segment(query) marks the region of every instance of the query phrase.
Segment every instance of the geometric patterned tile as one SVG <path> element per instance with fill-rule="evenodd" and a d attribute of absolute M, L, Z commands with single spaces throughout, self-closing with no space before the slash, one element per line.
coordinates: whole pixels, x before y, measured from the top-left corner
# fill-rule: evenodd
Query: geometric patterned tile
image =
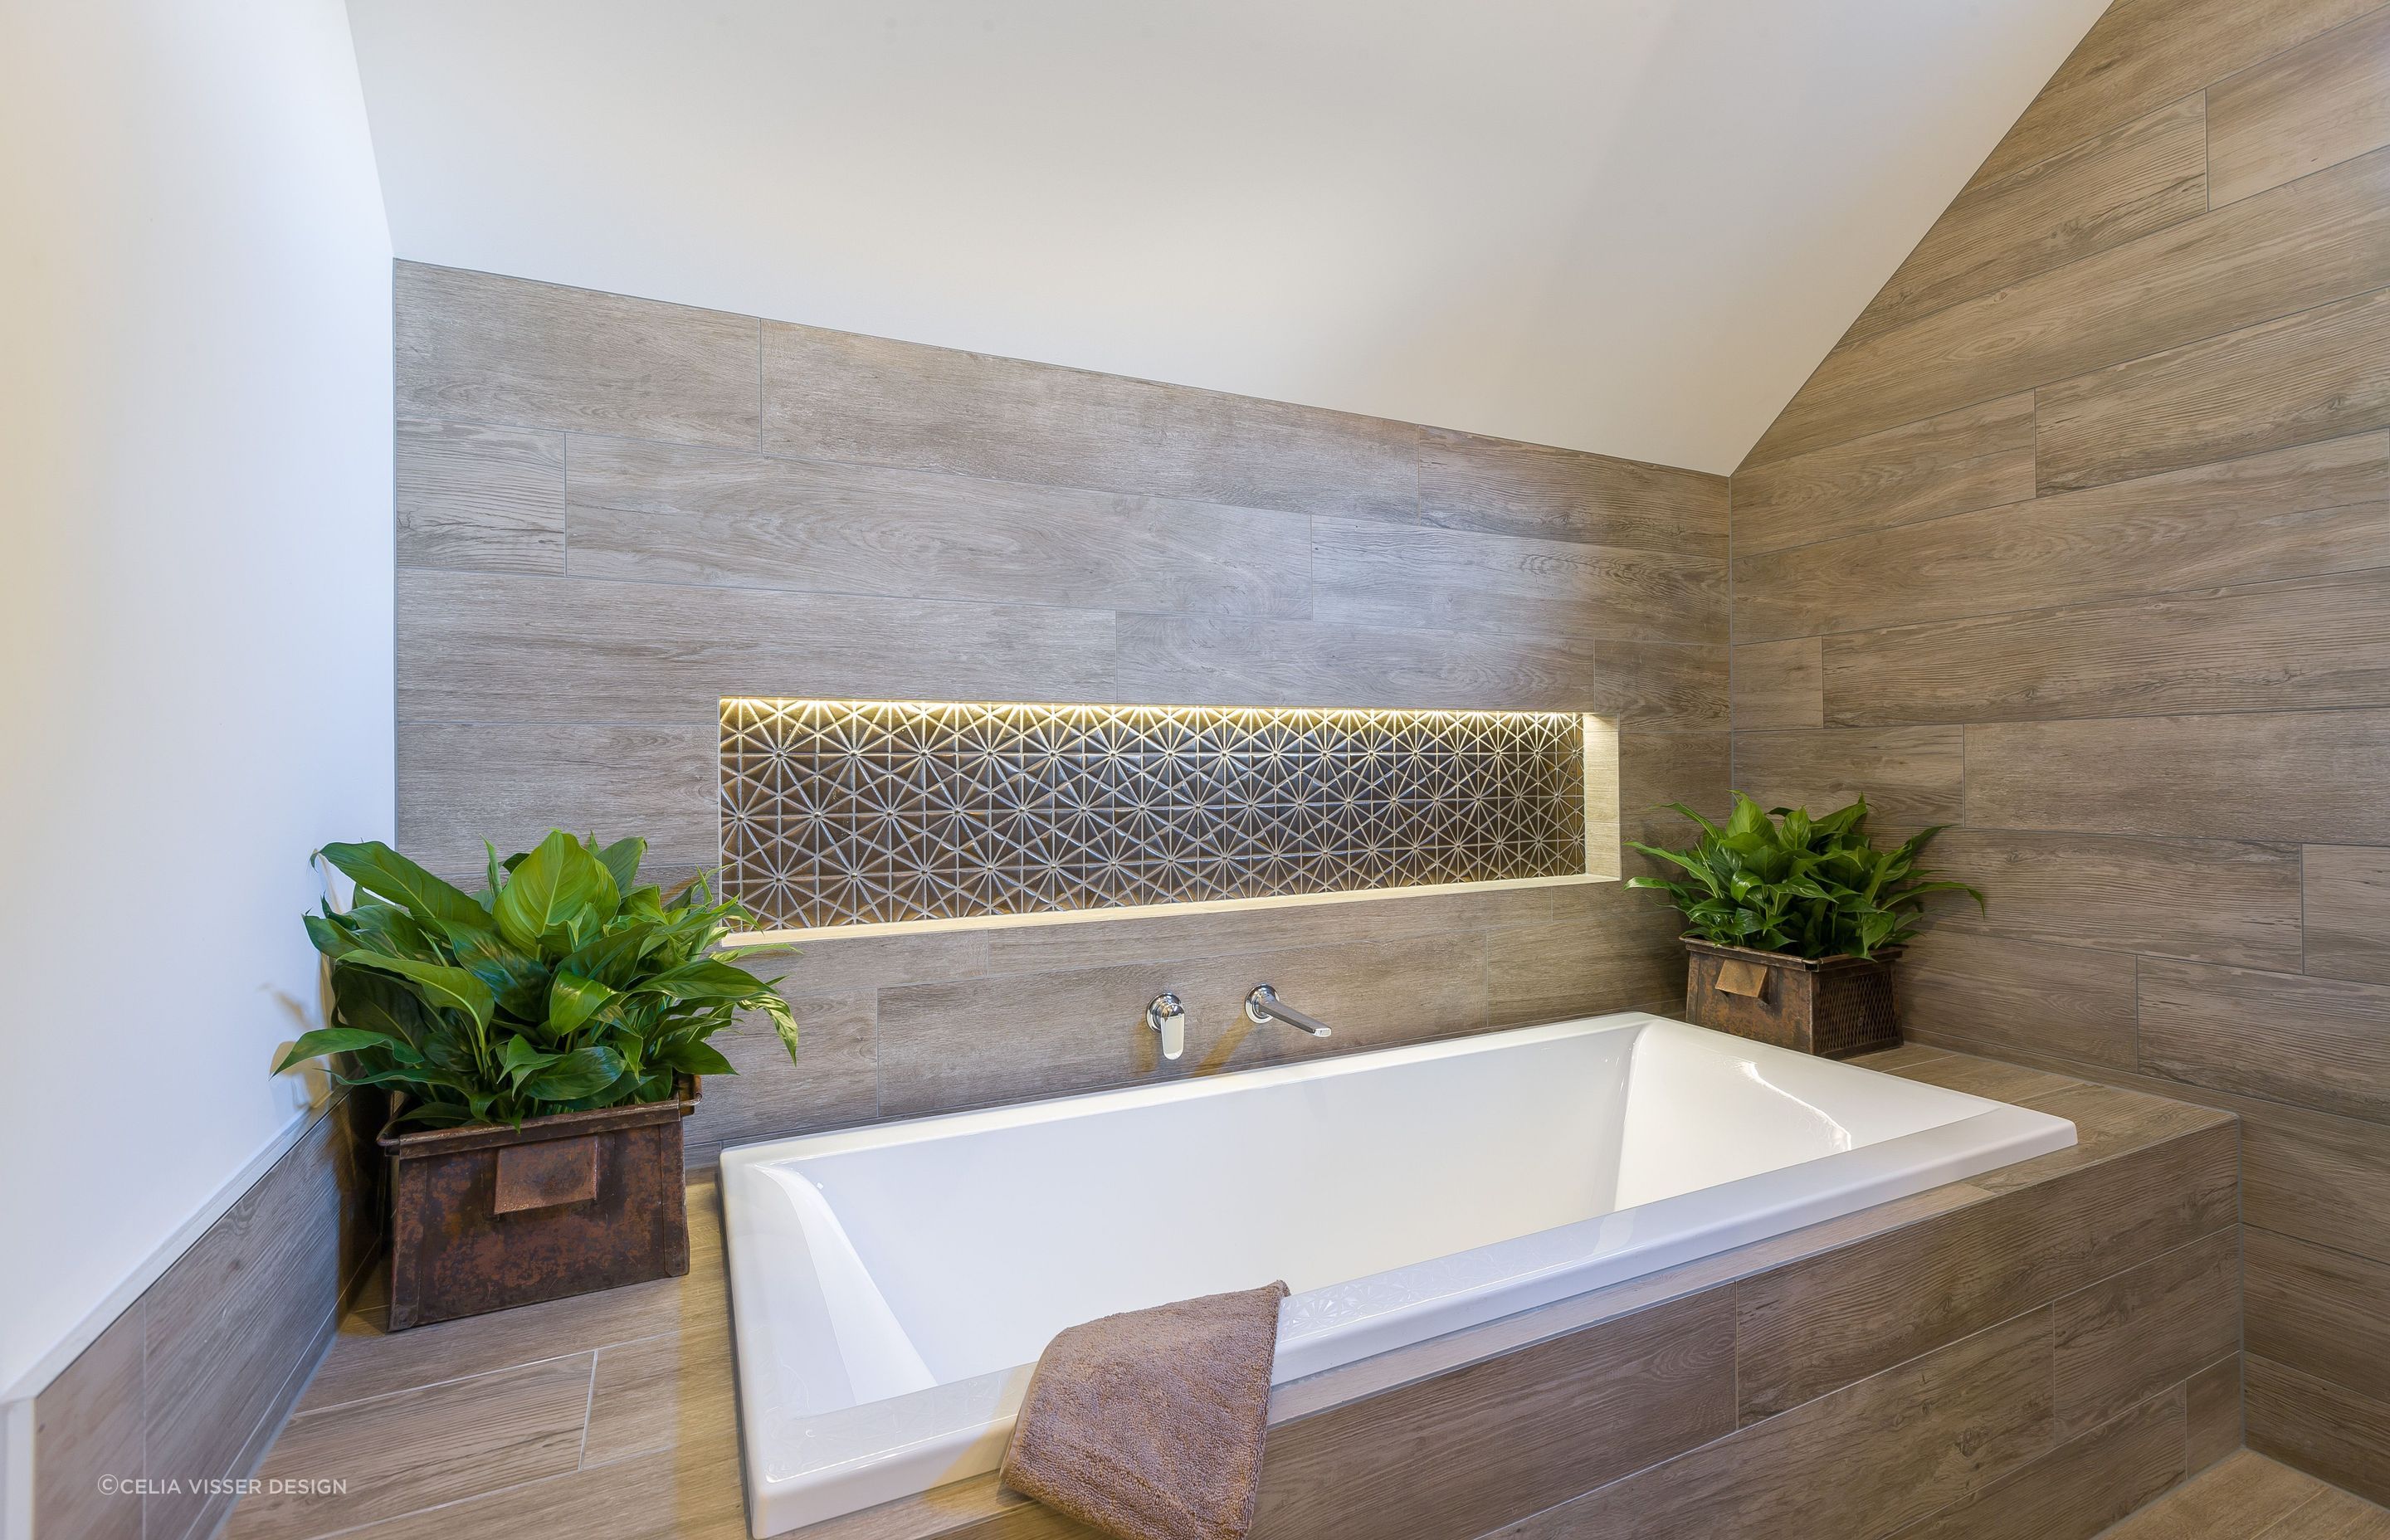
<path fill-rule="evenodd" d="M 1586 871 L 1583 721 L 1576 713 L 845 701 L 733 698 L 721 700 L 722 853 L 726 891 L 775 928 L 1096 908 L 1577 874 Z"/>

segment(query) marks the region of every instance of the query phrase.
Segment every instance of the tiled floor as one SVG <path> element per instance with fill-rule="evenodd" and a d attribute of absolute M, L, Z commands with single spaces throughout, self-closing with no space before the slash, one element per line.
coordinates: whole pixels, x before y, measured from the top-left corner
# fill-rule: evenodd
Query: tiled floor
<path fill-rule="evenodd" d="M 2104 1533 L 2098 1540 L 2390 1540 L 2390 1511 L 2244 1448 Z"/>

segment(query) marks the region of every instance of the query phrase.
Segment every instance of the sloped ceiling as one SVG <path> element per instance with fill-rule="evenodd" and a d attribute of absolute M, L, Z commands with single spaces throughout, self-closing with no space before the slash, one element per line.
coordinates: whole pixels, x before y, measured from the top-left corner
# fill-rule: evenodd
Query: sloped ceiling
<path fill-rule="evenodd" d="M 2101 0 L 350 0 L 396 251 L 418 259 L 1723 471 L 1732 468 L 2088 28 Z"/>

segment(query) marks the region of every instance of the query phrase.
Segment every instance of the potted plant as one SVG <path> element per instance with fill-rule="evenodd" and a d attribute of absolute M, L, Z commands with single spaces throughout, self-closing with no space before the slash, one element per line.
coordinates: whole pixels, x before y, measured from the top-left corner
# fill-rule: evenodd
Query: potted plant
<path fill-rule="evenodd" d="M 392 1115 L 379 1142 L 390 1161 L 391 1329 L 687 1272 L 680 1119 L 694 1110 L 700 1075 L 736 1072 L 708 1040 L 743 1008 L 765 1012 L 794 1057 L 798 1033 L 791 1010 L 766 982 L 711 953 L 734 924 L 752 922 L 741 905 L 715 899 L 700 878 L 669 894 L 637 880 L 646 841 L 633 838 L 602 848 L 558 830 L 531 851 L 501 860 L 490 846 L 486 887 L 469 895 L 379 842 L 328 845 L 319 854 L 356 884 L 356 903 L 304 918 L 311 940 L 330 961 L 331 1024 L 303 1034 L 276 1070 L 321 1054 L 346 1057 L 335 1078 L 392 1092 Z"/>
<path fill-rule="evenodd" d="M 1686 1015 L 1695 1024 L 1835 1059 L 1896 1045 L 1900 1041 L 1889 969 L 1933 894 L 1960 891 L 1984 905 L 1982 892 L 1959 882 L 1934 879 L 1916 864 L 1919 854 L 1944 825 L 1926 828 L 1891 850 L 1875 850 L 1867 836 L 1865 800 L 1814 820 L 1805 809 L 1763 809 L 1748 796 L 1735 791 L 1731 814 L 1723 828 L 1681 803 L 1667 804 L 1702 828 L 1697 844 L 1681 852 L 1634 844 L 1641 853 L 1681 869 L 1685 878 L 1635 876 L 1627 886 L 1666 891 L 1691 926 L 1683 938 L 1689 952 Z"/>

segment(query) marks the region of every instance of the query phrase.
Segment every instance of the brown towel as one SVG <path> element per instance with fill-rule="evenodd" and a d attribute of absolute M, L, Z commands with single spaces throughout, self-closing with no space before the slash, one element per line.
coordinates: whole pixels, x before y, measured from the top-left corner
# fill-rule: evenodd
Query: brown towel
<path fill-rule="evenodd" d="M 1214 1295 L 1100 1318 L 1057 1334 L 1037 1361 L 999 1473 L 1005 1485 L 1120 1540 L 1243 1540 L 1252 1523 L 1259 1483 L 1279 1303 L 1290 1290 L 1278 1281 L 1263 1289 Z"/>

